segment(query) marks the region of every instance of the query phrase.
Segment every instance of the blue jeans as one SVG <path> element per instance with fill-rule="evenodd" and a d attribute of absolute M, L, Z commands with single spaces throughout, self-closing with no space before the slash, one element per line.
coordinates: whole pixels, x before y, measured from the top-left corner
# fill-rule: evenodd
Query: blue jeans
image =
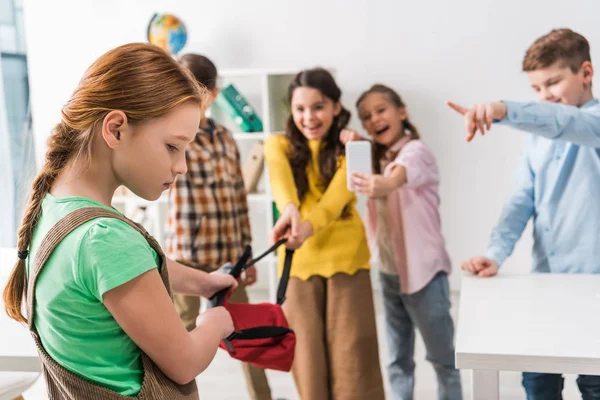
<path fill-rule="evenodd" d="M 425 343 L 427 354 L 426 359 L 432 363 L 437 376 L 438 388 L 438 399 L 443 400 L 462 400 L 461 381 L 459 371 L 455 368 L 454 327 L 450 312 L 450 304 L 448 279 L 446 273 L 439 273 L 421 291 L 408 295 L 400 293 L 398 276 L 380 273 L 386 321 L 386 330 L 389 353 L 388 375 L 395 400 L 413 400 L 415 363 L 414 359 L 415 327 L 419 330 Z"/>
<path fill-rule="evenodd" d="M 564 380 L 561 374 L 537 373 L 532 373 L 524 372 L 522 383 L 525 389 L 527 396 L 527 400 L 562 400 L 562 392 L 564 384 Z M 577 384 L 582 395 L 582 400 L 596 400 L 600 399 L 600 376 L 580 375 L 577 379 Z"/>

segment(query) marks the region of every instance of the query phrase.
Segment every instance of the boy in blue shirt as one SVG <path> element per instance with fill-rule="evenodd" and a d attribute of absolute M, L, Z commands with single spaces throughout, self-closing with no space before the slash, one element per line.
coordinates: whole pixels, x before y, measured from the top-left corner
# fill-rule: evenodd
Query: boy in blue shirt
<path fill-rule="evenodd" d="M 523 61 L 523 67 L 540 103 L 520 103 L 507 101 L 478 104 L 468 109 L 449 102 L 449 106 L 464 116 L 468 142 L 479 132 L 483 135 L 495 122 L 528 132 L 514 188 L 505 204 L 497 225 L 493 228 L 489 245 L 485 256 L 476 256 L 462 263 L 461 268 L 482 277 L 494 276 L 502 264 L 511 254 L 529 219 L 533 217 L 533 271 L 552 273 L 600 273 L 600 164 L 600 103 L 592 95 L 593 68 L 591 62 L 589 43 L 583 36 L 569 29 L 557 29 L 537 39 L 527 51 Z M 523 383 L 528 400 L 562 399 L 563 377 L 559 374 L 523 373 Z M 576 381 L 584 399 L 600 399 L 600 377 L 580 375 Z"/>

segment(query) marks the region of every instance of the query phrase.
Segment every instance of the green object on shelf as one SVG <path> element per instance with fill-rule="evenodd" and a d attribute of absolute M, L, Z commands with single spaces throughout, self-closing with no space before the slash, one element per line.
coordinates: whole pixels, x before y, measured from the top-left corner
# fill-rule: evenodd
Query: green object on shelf
<path fill-rule="evenodd" d="M 261 120 L 252 107 L 231 83 L 227 86 L 220 90 L 219 94 L 215 100 L 216 105 L 223 109 L 244 132 L 263 132 L 263 125 Z"/>
<path fill-rule="evenodd" d="M 244 132 L 251 132 L 252 128 L 250 124 L 240 116 L 238 112 L 228 100 L 223 96 L 219 93 L 215 100 L 215 105 L 224 111 L 235 123 Z"/>

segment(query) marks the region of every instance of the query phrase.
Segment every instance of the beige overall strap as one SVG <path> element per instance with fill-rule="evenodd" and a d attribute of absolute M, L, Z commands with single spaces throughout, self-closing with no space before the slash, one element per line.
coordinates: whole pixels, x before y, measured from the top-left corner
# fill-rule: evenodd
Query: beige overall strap
<path fill-rule="evenodd" d="M 145 229 L 117 212 L 100 207 L 84 207 L 71 212 L 56 223 L 49 231 L 43 239 L 36 254 L 35 260 L 31 269 L 26 287 L 27 305 L 27 314 L 29 329 L 33 331 L 35 292 L 35 287 L 36 281 L 44 265 L 58 244 L 71 232 L 79 226 L 91 220 L 102 217 L 118 219 L 128 224 L 139 232 L 147 239 L 149 243 L 161 257 L 165 266 L 164 259 L 164 255 L 155 239 L 149 235 Z M 166 268 L 161 268 L 161 276 L 170 293 Z"/>

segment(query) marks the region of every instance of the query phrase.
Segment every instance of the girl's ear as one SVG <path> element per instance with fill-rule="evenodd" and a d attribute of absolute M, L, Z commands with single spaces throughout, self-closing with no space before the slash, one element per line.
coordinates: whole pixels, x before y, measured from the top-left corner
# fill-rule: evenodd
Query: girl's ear
<path fill-rule="evenodd" d="M 127 116 L 122 111 L 118 110 L 113 110 L 107 114 L 104 118 L 102 122 L 101 131 L 102 136 L 107 145 L 112 149 L 117 148 L 121 143 L 122 136 L 120 132 L 127 128 Z"/>
<path fill-rule="evenodd" d="M 405 107 L 401 107 L 398 109 L 398 113 L 401 120 L 403 121 L 407 120 L 407 114 L 406 109 Z"/>
<path fill-rule="evenodd" d="M 339 101 L 334 104 L 334 115 L 337 117 L 341 112 L 342 108 L 341 101 L 340 103 Z"/>

